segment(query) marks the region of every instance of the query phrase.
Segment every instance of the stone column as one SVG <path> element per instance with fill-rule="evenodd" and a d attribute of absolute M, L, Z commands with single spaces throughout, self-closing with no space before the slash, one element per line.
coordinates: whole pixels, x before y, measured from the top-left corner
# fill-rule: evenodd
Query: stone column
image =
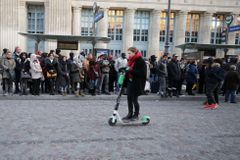
<path fill-rule="evenodd" d="M 19 21 L 18 25 L 20 33 L 21 32 L 27 32 L 27 13 L 26 2 L 24 1 L 20 1 L 19 6 Z M 27 38 L 25 36 L 19 35 L 18 34 L 19 40 L 19 47 L 23 50 L 21 51 L 26 51 L 27 49 Z"/>
<path fill-rule="evenodd" d="M 108 8 L 105 8 L 101 10 L 105 11 L 104 12 L 104 16 L 101 20 L 97 22 L 96 26 L 97 26 L 96 32 L 98 37 L 107 37 L 108 35 Z M 97 41 L 95 48 L 107 49 L 107 43 L 105 43 L 101 41 L 99 41 L 98 43 Z"/>
<path fill-rule="evenodd" d="M 19 38 L 18 34 L 19 30 L 19 25 L 18 25 L 21 20 L 20 19 L 18 7 L 19 3 L 19 1 L 15 0 L 0 0 L 0 51 L 1 53 L 3 48 L 7 48 L 11 50 L 12 51 L 15 47 L 19 45 Z M 25 18 L 26 17 L 21 17 L 21 19 Z"/>
<path fill-rule="evenodd" d="M 235 45 L 236 33 L 237 32 L 229 32 L 228 37 L 228 44 Z M 233 22 L 232 22 L 231 26 L 237 25 L 238 24 L 237 20 L 238 14 L 232 14 L 234 18 Z M 235 54 L 235 49 L 230 49 L 229 48 L 228 55 L 232 55 Z"/>
<path fill-rule="evenodd" d="M 72 9 L 71 0 L 47 0 L 49 1 L 45 2 L 45 34 L 49 34 L 66 35 L 71 35 L 72 33 Z M 46 42 L 45 49 L 48 53 L 50 51 L 48 50 L 54 49 L 54 51 L 57 47 L 57 41 L 55 40 L 49 40 Z M 66 54 L 70 51 L 62 51 L 63 55 L 65 52 Z"/>
<path fill-rule="evenodd" d="M 149 55 L 146 55 L 149 57 L 151 55 L 158 55 L 159 53 L 160 41 L 159 43 L 160 39 L 160 19 L 161 11 L 159 10 L 153 10 L 151 14 L 150 28 L 149 37 Z"/>
<path fill-rule="evenodd" d="M 82 8 L 78 7 L 73 7 L 73 13 L 72 17 L 73 15 L 72 30 L 72 35 L 79 35 L 77 36 L 81 35 L 81 14 Z M 81 43 L 79 41 L 78 44 L 78 50 L 80 50 L 81 46 L 80 47 Z"/>
<path fill-rule="evenodd" d="M 184 11 L 181 11 L 176 14 L 175 29 L 175 46 L 179 45 L 184 44 L 185 42 L 185 38 L 186 24 L 187 16 L 188 12 Z M 176 46 L 174 49 L 174 53 L 180 56 L 182 54 L 182 50 L 180 48 L 176 48 Z"/>
<path fill-rule="evenodd" d="M 213 13 L 206 12 L 200 15 L 200 21 L 199 36 L 199 43 L 210 44 L 211 38 L 211 31 L 212 19 Z"/>
<path fill-rule="evenodd" d="M 135 9 L 126 9 L 124 15 L 124 22 L 123 39 L 123 48 L 122 52 L 127 52 L 127 50 L 128 48 L 133 46 L 133 35 L 134 25 L 134 21 Z"/>
<path fill-rule="evenodd" d="M 79 7 L 74 7 L 73 10 L 73 17 L 72 30 L 73 28 L 72 33 L 74 35 L 81 35 L 81 19 L 80 21 L 81 17 L 81 8 Z"/>

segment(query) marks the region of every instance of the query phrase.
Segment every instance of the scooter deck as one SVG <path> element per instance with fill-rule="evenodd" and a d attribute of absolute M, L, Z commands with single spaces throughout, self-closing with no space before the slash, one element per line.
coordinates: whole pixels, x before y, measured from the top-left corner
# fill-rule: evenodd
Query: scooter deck
<path fill-rule="evenodd" d="M 136 119 L 122 120 L 123 125 L 124 124 L 128 124 L 139 125 L 137 124 L 141 125 L 145 125 L 149 123 L 149 121 L 148 123 L 145 119 L 144 121 L 144 118 L 138 118 L 140 119 Z"/>

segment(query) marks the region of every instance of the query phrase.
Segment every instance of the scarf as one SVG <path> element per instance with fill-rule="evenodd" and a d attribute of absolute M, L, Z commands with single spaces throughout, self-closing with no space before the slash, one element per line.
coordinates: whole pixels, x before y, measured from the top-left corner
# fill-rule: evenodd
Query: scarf
<path fill-rule="evenodd" d="M 130 56 L 129 58 L 128 65 L 130 69 L 129 70 L 129 79 L 131 79 L 133 77 L 132 72 L 136 62 L 136 60 L 142 57 L 142 54 L 139 52 L 137 52 L 134 56 Z"/>

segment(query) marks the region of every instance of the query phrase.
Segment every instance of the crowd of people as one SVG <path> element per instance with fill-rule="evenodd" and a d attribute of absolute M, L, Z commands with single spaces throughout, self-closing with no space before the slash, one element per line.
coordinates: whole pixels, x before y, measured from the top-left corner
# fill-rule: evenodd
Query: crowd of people
<path fill-rule="evenodd" d="M 52 50 L 48 53 L 43 53 L 29 54 L 25 52 L 22 52 L 20 47 L 16 47 L 13 53 L 10 50 L 5 48 L 0 59 L 0 71 L 2 79 L 2 88 L 4 96 L 16 94 L 23 95 L 31 94 L 37 96 L 41 94 L 48 94 L 52 95 L 59 94 L 65 95 L 70 94 L 74 94 L 77 96 L 84 96 L 84 94 L 89 93 L 93 95 L 100 94 L 105 94 L 109 95 L 118 91 L 119 87 L 117 84 L 117 79 L 118 73 L 124 71 L 128 64 L 127 57 L 124 52 L 118 59 L 113 60 L 112 55 L 104 54 L 96 58 L 91 52 L 87 56 L 83 51 L 79 54 L 69 53 L 68 57 L 62 54 L 60 49 Z"/>
<path fill-rule="evenodd" d="M 62 55 L 60 49 L 52 50 L 48 53 L 41 53 L 31 54 L 21 51 L 21 47 L 16 47 L 13 53 L 8 49 L 4 48 L 0 60 L 0 72 L 2 76 L 2 88 L 4 96 L 16 94 L 23 95 L 31 94 L 37 96 L 41 94 L 51 94 L 49 95 L 60 94 L 64 95 L 71 94 L 78 96 L 83 96 L 87 94 L 95 95 L 100 94 L 105 94 L 110 95 L 118 92 L 120 87 L 117 82 L 120 75 L 125 71 L 128 66 L 128 56 L 123 52 L 120 57 L 114 59 L 112 55 L 103 54 L 97 57 L 90 53 L 86 55 L 84 52 L 77 54 L 69 53 L 69 56 Z M 194 96 L 197 91 L 200 94 L 206 93 L 207 98 L 206 107 L 216 107 L 218 103 L 218 93 L 225 94 L 225 101 L 229 101 L 236 104 L 236 94 L 239 90 L 240 78 L 240 60 L 232 58 L 229 62 L 223 59 L 218 59 L 210 58 L 200 61 L 195 60 L 187 61 L 182 58 L 179 60 L 177 54 L 170 57 L 164 54 L 158 61 L 157 56 L 153 55 L 148 59 L 144 59 L 147 65 L 147 70 L 145 90 L 145 95 L 149 92 L 156 93 L 162 97 L 182 96 L 184 89 L 188 95 Z"/>
<path fill-rule="evenodd" d="M 162 97 L 167 97 L 178 96 L 183 95 L 183 86 L 187 86 L 185 90 L 187 95 L 194 96 L 195 94 L 194 92 L 201 94 L 205 93 L 207 98 L 206 102 L 204 104 L 205 108 L 209 108 L 214 109 L 218 107 L 219 103 L 219 94 L 225 95 L 225 102 L 237 103 L 236 99 L 236 95 L 239 91 L 240 81 L 240 59 L 235 58 L 231 58 L 228 60 L 218 58 L 214 58 L 210 57 L 201 61 L 195 60 L 191 60 L 187 61 L 183 59 L 178 60 L 177 55 L 173 55 L 170 59 L 167 55 L 163 55 L 158 61 L 154 55 L 150 57 L 149 65 L 150 67 L 150 75 L 149 80 L 151 89 L 150 90 L 157 93 Z"/>

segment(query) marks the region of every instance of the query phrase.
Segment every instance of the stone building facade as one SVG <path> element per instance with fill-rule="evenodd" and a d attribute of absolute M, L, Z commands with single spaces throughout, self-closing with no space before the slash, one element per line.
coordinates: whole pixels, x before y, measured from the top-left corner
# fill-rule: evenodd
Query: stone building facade
<path fill-rule="evenodd" d="M 34 41 L 19 35 L 18 32 L 70 35 L 92 35 L 92 29 L 93 11 L 92 13 L 93 0 L 0 0 L 0 49 L 7 48 L 12 50 L 16 46 L 20 46 L 24 51 L 33 52 L 34 48 Z M 97 36 L 107 36 L 113 38 L 109 44 L 98 42 L 95 48 L 109 49 L 114 55 L 118 55 L 122 52 L 126 51 L 128 47 L 135 46 L 141 50 L 144 56 L 157 55 L 163 51 L 166 38 L 166 12 L 168 0 L 96 0 L 101 9 L 104 13 L 104 18 L 97 23 Z M 170 52 L 173 53 L 181 54 L 181 50 L 174 46 L 188 42 L 193 42 L 219 44 L 221 43 L 221 29 L 225 26 L 224 17 L 231 14 L 235 17 L 233 25 L 240 24 L 240 0 L 172 0 L 170 22 Z M 40 50 L 47 52 L 51 49 L 57 48 L 57 44 L 56 40 L 48 40 L 40 44 Z M 240 44 L 240 32 L 229 33 L 229 44 Z M 87 52 L 92 52 L 92 47 L 91 43 L 79 43 L 79 51 L 84 50 Z M 240 50 L 235 50 L 231 52 L 236 54 Z"/>

